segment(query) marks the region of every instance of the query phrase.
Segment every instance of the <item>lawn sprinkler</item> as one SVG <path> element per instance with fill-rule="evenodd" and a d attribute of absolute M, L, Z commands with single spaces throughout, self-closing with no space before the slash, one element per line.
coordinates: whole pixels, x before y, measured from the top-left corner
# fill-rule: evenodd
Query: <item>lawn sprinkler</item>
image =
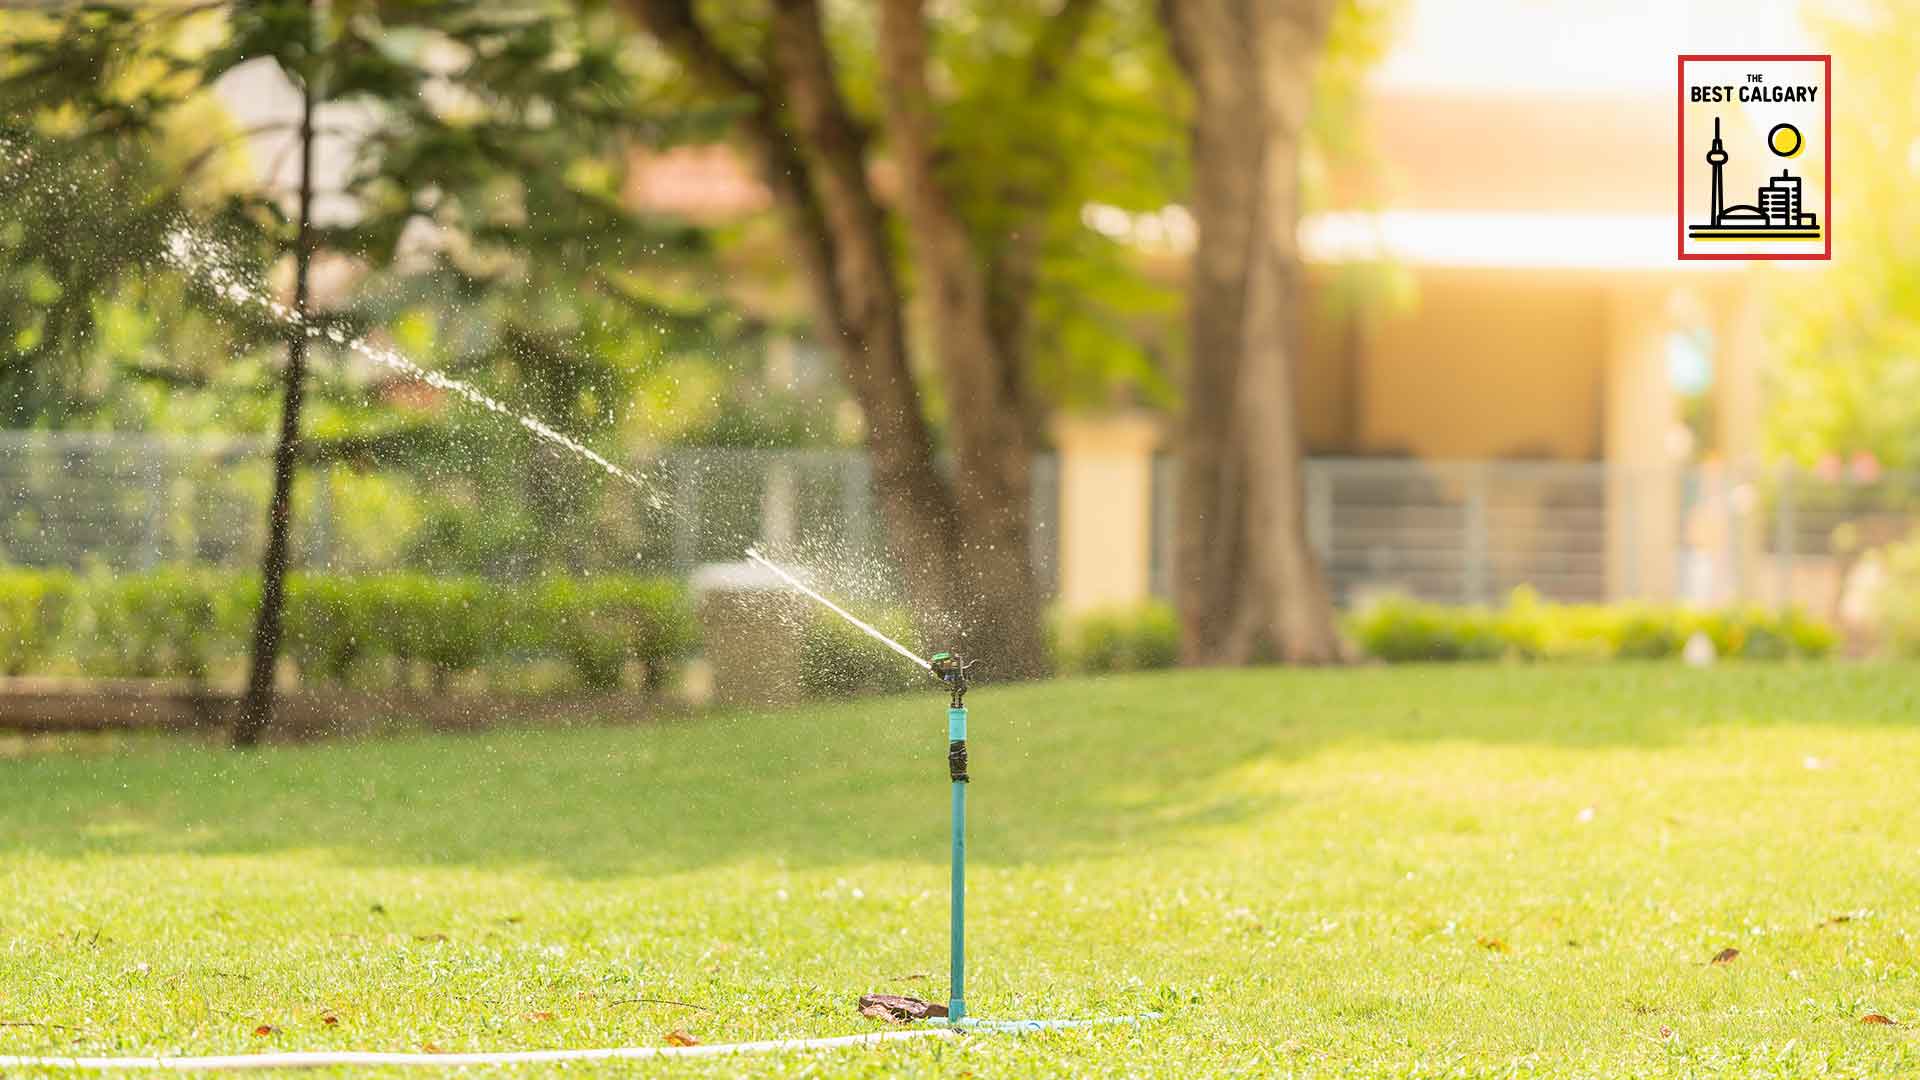
<path fill-rule="evenodd" d="M 965 912 L 966 792 L 970 782 L 967 741 L 967 710 L 963 700 L 969 687 L 968 672 L 976 665 L 954 652 L 944 651 L 933 654 L 927 661 L 927 668 L 949 693 L 947 762 L 951 791 L 950 950 L 950 982 L 946 1016 L 925 1016 L 925 1023 L 966 1030 L 1023 1032 L 1137 1022 L 1161 1017 L 1156 1012 L 1089 1019 L 1040 1020 L 980 1020 L 968 1015 L 965 999 Z"/>
<path fill-rule="evenodd" d="M 916 999 L 887 995 L 867 995 L 860 1000 L 863 1014 L 902 1020 L 920 1020 L 961 1030 L 1022 1032 L 1136 1022 L 1160 1017 L 1155 1013 L 1072 1020 L 977 1020 L 967 1014 L 964 990 L 965 960 L 965 819 L 968 772 L 966 693 L 969 687 L 968 672 L 976 665 L 953 652 L 941 651 L 926 660 L 858 618 L 753 549 L 746 550 L 745 555 L 899 655 L 930 673 L 948 692 L 948 768 L 951 792 L 950 994 L 945 1017 L 929 1014 L 939 1007 Z"/>
<path fill-rule="evenodd" d="M 965 818 L 968 777 L 967 734 L 967 713 L 963 699 L 968 687 L 967 672 L 973 666 L 956 653 L 944 651 L 934 654 L 929 660 L 931 673 L 951 692 L 948 713 L 948 763 L 951 791 L 950 963 L 950 985 L 947 1024 L 959 1024 L 965 1021 L 964 977 Z"/>

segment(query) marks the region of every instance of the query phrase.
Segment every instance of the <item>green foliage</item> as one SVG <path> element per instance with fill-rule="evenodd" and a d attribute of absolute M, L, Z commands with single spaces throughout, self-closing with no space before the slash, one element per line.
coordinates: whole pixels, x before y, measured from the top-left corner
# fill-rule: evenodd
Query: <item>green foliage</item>
<path fill-rule="evenodd" d="M 1352 620 L 1351 630 L 1369 655 L 1391 662 L 1473 660 L 1495 658 L 1503 652 L 1495 614 L 1479 609 L 1454 609 L 1402 600 L 1383 600 Z"/>
<path fill-rule="evenodd" d="M 697 644 L 697 630 L 685 592 L 676 582 L 639 578 L 549 579 L 515 586 L 471 578 L 392 574 L 362 577 L 300 574 L 289 577 L 285 627 L 288 650 L 307 679 L 332 683 L 405 676 L 409 668 L 422 667 L 440 684 L 463 672 L 539 659 L 560 659 L 588 689 L 610 689 L 621 685 L 628 662 L 640 664 L 646 689 L 660 689 Z M 11 571 L 0 573 L 0 615 L 19 630 L 0 639 L 0 672 L 11 675 L 63 671 L 106 676 L 207 678 L 238 664 L 248 648 L 259 591 L 254 579 L 169 567 L 146 572 L 75 579 L 63 572 Z"/>
<path fill-rule="evenodd" d="M 1880 627 L 1889 650 L 1900 656 L 1920 657 L 1920 540 L 1911 540 L 1885 548 L 1883 554 L 1886 561 L 1887 579 L 1878 597 L 1878 612 Z"/>
<path fill-rule="evenodd" d="M 691 655 L 699 639 L 690 601 L 680 585 L 662 580 L 599 577 L 588 579 L 553 577 L 524 590 L 516 613 L 522 648 L 565 657 L 584 686 L 601 689 L 618 686 L 628 660 L 643 664 L 645 686 L 658 689 L 680 661 Z"/>
<path fill-rule="evenodd" d="M 287 585 L 290 599 L 284 615 L 284 631 L 288 651 L 303 672 L 331 681 L 346 681 L 356 662 L 369 654 L 375 641 L 378 617 L 367 597 L 372 579 L 296 574 L 289 577 Z"/>
<path fill-rule="evenodd" d="M 862 694 L 896 692 L 926 685 L 927 676 L 884 645 L 831 613 L 810 614 L 802 636 L 800 678 L 803 691 L 811 697 L 838 698 Z M 877 629 L 898 641 L 913 641 L 913 620 L 904 610 L 885 611 L 869 620 Z"/>
<path fill-rule="evenodd" d="M 1778 613 L 1756 609 L 1697 610 L 1655 605 L 1554 605 L 1541 603 L 1531 589 L 1516 590 L 1505 609 L 1437 605 L 1400 598 L 1386 599 L 1349 618 L 1348 629 L 1367 655 L 1391 663 L 1497 659 L 1505 657 L 1524 660 L 1668 659 L 1678 656 L 1696 632 L 1711 640 L 1717 656 L 1759 660 L 1825 657 L 1837 642 L 1832 628 L 1796 610 Z"/>
<path fill-rule="evenodd" d="M 1179 634 L 1178 617 L 1169 605 L 1155 602 L 1136 607 L 1107 609 L 1076 616 L 1057 616 L 1050 627 L 1055 668 L 1063 673 L 1099 674 L 1173 667 L 1179 661 Z"/>
<path fill-rule="evenodd" d="M 497 590 L 473 579 L 429 577 L 422 575 L 400 574 L 382 576 L 367 597 L 377 650 L 406 664 L 422 664 L 434 673 L 436 683 L 477 666 L 480 660 L 496 651 L 489 641 L 504 632 L 504 624 L 487 610 L 498 603 Z"/>
<path fill-rule="evenodd" d="M 53 653 L 59 630 L 73 596 L 75 584 L 71 575 L 58 571 L 47 572 L 0 570 L 0 675 L 17 676 L 42 666 Z"/>
<path fill-rule="evenodd" d="M 233 647 L 246 638 L 247 613 L 257 605 L 256 583 L 184 568 L 165 568 L 136 574 L 91 576 L 81 589 L 69 627 L 84 627 L 79 657 L 89 674 L 145 678 L 168 676 L 204 681 L 216 661 L 236 654 Z"/>

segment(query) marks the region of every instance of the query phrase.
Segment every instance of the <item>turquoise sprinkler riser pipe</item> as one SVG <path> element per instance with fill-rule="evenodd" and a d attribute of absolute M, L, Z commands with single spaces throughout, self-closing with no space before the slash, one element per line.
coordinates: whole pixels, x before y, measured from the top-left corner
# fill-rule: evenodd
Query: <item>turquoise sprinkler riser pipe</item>
<path fill-rule="evenodd" d="M 948 710 L 949 758 L 951 780 L 950 991 L 947 1023 L 962 1021 L 966 1015 L 964 998 L 965 844 L 966 792 L 967 788 L 966 731 L 967 713 L 965 707 L 953 707 Z"/>

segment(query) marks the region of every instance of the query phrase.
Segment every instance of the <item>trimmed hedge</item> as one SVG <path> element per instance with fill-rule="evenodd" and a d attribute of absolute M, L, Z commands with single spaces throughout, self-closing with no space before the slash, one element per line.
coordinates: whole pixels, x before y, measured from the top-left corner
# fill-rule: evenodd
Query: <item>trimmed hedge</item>
<path fill-rule="evenodd" d="M 1168 668 L 1179 663 L 1180 630 L 1177 616 L 1170 605 L 1154 602 L 1133 607 L 1104 609 L 1076 616 L 1056 616 L 1049 629 L 1055 669 L 1063 673 L 1094 674 Z"/>
<path fill-rule="evenodd" d="M 620 577 L 539 579 L 524 583 L 501 583 L 472 578 L 395 574 L 356 577 L 296 574 L 289 577 L 285 624 L 286 651 L 306 679 L 325 682 L 378 679 L 422 668 L 441 684 L 454 675 L 503 664 L 561 660 L 582 686 L 602 690 L 620 685 L 630 664 L 637 664 L 648 689 L 660 687 L 698 644 L 692 610 L 684 589 L 669 581 Z M 244 659 L 258 603 L 258 581 L 181 567 L 80 578 L 60 571 L 0 570 L 0 674 L 67 673 L 119 677 L 172 677 L 201 680 Z"/>
<path fill-rule="evenodd" d="M 1505 608 L 1447 606 L 1397 598 L 1384 600 L 1349 618 L 1348 631 L 1368 655 L 1390 663 L 1510 658 L 1528 660 L 1602 659 L 1662 659 L 1678 656 L 1695 633 L 1705 634 L 1721 657 L 1767 660 L 1827 656 L 1837 639 L 1830 627 L 1795 610 L 1783 614 L 1756 609 L 1703 610 L 1639 604 L 1607 605 L 1558 605 L 1542 603 L 1530 589 L 1516 589 Z"/>
<path fill-rule="evenodd" d="M 65 572 L 41 572 L 18 570 L 0 570 L 0 674 L 16 676 L 40 669 L 56 653 L 56 644 L 74 592 L 74 578 Z"/>

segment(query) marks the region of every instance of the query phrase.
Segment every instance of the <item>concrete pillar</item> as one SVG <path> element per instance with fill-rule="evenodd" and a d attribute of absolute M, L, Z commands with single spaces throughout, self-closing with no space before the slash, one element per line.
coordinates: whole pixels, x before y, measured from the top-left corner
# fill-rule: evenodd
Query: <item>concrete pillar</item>
<path fill-rule="evenodd" d="M 1667 289 L 1623 283 L 1608 292 L 1608 336 L 1605 375 L 1604 459 L 1608 467 L 1608 594 L 1611 599 L 1671 599 L 1675 593 L 1680 521 L 1679 459 L 1684 449 L 1673 444 L 1680 425 L 1677 401 L 1667 370 L 1671 304 Z"/>
<path fill-rule="evenodd" d="M 1057 416 L 1052 429 L 1059 462 L 1058 599 L 1067 612 L 1142 603 L 1150 596 L 1153 456 L 1163 434 L 1158 420 L 1148 413 Z"/>
<path fill-rule="evenodd" d="M 1762 379 L 1766 357 L 1764 306 L 1753 283 L 1744 278 L 1731 284 L 1715 303 L 1713 400 L 1715 449 L 1723 460 L 1736 469 L 1751 470 L 1759 465 L 1762 455 Z"/>
<path fill-rule="evenodd" d="M 703 657 L 689 674 L 690 697 L 729 707 L 768 707 L 790 705 L 800 700 L 802 650 L 811 601 L 756 562 L 703 565 L 694 571 L 691 582 L 703 641 Z"/>

